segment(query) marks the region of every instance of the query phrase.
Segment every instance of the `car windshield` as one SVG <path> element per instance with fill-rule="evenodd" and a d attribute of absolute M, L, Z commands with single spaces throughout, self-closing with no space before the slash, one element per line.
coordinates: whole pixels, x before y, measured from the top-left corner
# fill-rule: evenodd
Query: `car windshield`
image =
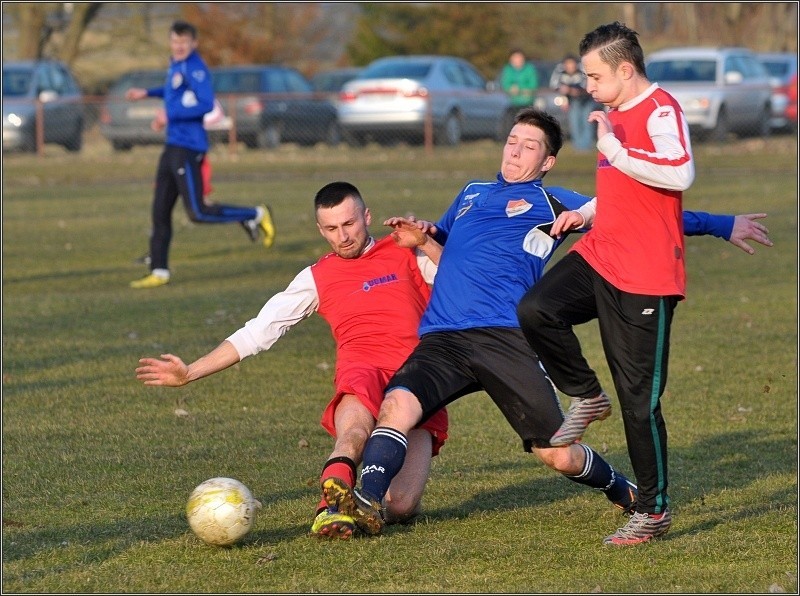
<path fill-rule="evenodd" d="M 682 59 L 680 60 L 672 60 L 656 61 L 650 62 L 647 66 L 647 75 L 650 80 L 658 82 L 714 82 L 716 78 L 716 62 L 713 60 L 694 60 Z"/>
<path fill-rule="evenodd" d="M 33 72 L 29 70 L 13 69 L 9 69 L 3 68 L 2 91 L 2 97 L 23 97 L 28 95 L 33 79 Z"/>
<path fill-rule="evenodd" d="M 421 80 L 426 78 L 432 67 L 432 63 L 427 61 L 425 62 L 391 62 L 377 63 L 367 68 L 358 78 L 363 79 L 394 78 L 403 78 L 415 80 Z"/>
<path fill-rule="evenodd" d="M 215 93 L 259 93 L 261 90 L 261 72 L 233 71 L 212 71 L 212 83 Z"/>

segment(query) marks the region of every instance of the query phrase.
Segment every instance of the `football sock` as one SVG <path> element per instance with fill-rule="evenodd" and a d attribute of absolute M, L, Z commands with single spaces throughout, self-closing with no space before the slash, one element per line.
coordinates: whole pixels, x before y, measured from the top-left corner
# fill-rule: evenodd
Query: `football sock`
<path fill-rule="evenodd" d="M 344 456 L 330 458 L 323 466 L 320 481 L 330 477 L 335 477 L 347 482 L 350 487 L 355 486 L 356 476 L 356 463 L 351 459 Z M 324 510 L 328 507 L 323 496 L 317 508 L 317 514 Z"/>
<path fill-rule="evenodd" d="M 621 475 L 617 475 L 609 464 L 595 451 L 583 443 L 576 444 L 584 450 L 586 457 L 583 469 L 578 475 L 570 475 L 564 474 L 565 477 L 577 483 L 585 485 L 595 489 L 603 491 L 610 500 L 615 501 L 614 497 L 621 498 L 626 494 L 627 488 L 624 482 L 626 478 Z"/>
<path fill-rule="evenodd" d="M 361 477 L 362 494 L 377 502 L 381 502 L 388 491 L 392 480 L 402 468 L 407 450 L 407 438 L 403 433 L 388 427 L 376 427 L 367 442 L 364 450 Z"/>

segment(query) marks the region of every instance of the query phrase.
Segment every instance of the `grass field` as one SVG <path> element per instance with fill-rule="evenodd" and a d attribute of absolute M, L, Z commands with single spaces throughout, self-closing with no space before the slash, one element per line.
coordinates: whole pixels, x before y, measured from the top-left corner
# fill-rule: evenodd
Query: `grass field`
<path fill-rule="evenodd" d="M 283 148 L 274 152 L 213 150 L 215 200 L 243 204 L 270 203 L 279 233 L 272 250 L 250 243 L 238 226 L 192 226 L 178 207 L 171 259 L 173 283 L 157 290 L 131 291 L 127 284 L 147 271 L 133 260 L 146 251 L 152 178 L 160 148 L 141 148 L 124 155 L 90 143 L 79 157 L 49 149 L 45 159 L 8 154 L 3 157 L 3 555 L 4 593 L 310 593 L 520 593 L 736 593 L 797 592 L 797 338 L 798 206 L 796 138 L 696 146 L 698 176 L 685 199 L 685 208 L 730 213 L 766 212 L 774 248 L 759 247 L 753 257 L 715 238 L 688 238 L 689 297 L 676 310 L 669 381 L 663 404 L 670 435 L 670 492 L 676 519 L 664 540 L 633 549 L 603 548 L 601 538 L 625 522 L 604 497 L 561 478 L 522 452 L 519 440 L 484 393 L 466 397 L 451 406 L 451 438 L 433 464 L 421 519 L 414 526 L 388 528 L 383 536 L 327 544 L 307 537 L 317 497 L 318 473 L 333 443 L 317 422 L 331 392 L 334 346 L 324 321 L 315 316 L 294 328 L 268 352 L 181 390 L 144 387 L 134 379 L 138 358 L 172 351 L 189 361 L 205 353 L 246 321 L 328 247 L 313 225 L 312 198 L 317 189 L 336 178 L 352 181 L 363 191 L 376 221 L 410 211 L 435 220 L 468 179 L 495 177 L 501 146 L 487 141 L 428 154 L 421 148 Z M 189 531 L 183 508 L 193 487 L 213 475 L 241 479 L 266 506 L 241 545 L 223 550 L 205 546 Z M 619 411 L 590 428 L 585 440 L 630 475 Z M 592 158 L 565 148 L 547 182 L 593 193 Z M 579 329 L 587 355 L 606 385 L 611 386 L 594 325 Z"/>

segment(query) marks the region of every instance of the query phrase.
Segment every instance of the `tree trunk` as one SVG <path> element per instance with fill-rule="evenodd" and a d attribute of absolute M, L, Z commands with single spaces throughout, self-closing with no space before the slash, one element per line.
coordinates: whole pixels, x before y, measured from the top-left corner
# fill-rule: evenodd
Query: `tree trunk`
<path fill-rule="evenodd" d="M 80 41 L 88 25 L 101 9 L 103 2 L 93 2 L 91 3 L 74 3 L 70 20 L 61 46 L 58 53 L 60 59 L 67 64 L 71 65 L 78 56 Z"/>

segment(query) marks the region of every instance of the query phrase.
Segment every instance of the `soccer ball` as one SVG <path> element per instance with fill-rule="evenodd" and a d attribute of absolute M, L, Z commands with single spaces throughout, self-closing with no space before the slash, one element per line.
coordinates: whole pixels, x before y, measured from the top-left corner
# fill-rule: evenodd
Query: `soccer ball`
<path fill-rule="evenodd" d="M 206 480 L 196 487 L 189 497 L 186 508 L 188 523 L 195 534 L 205 543 L 215 546 L 226 546 L 234 544 L 246 535 L 252 527 L 257 512 L 262 506 L 258 500 L 254 499 L 249 489 L 241 482 L 233 478 L 217 477 Z"/>

